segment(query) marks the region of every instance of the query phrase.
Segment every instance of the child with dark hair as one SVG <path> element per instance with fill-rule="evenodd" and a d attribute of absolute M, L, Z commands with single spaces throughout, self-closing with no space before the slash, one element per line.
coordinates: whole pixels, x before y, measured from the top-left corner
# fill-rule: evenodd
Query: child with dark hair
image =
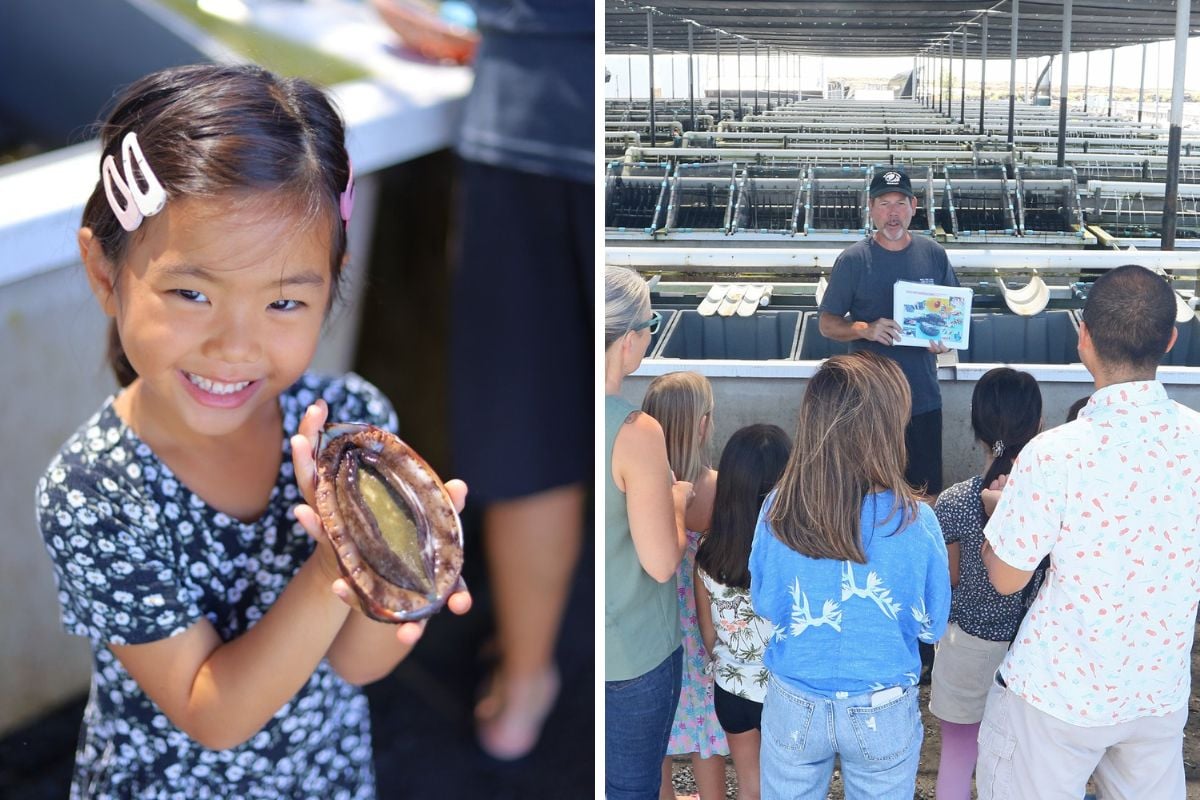
<path fill-rule="evenodd" d="M 719 463 L 711 526 L 701 541 L 695 568 L 695 606 L 699 628 L 715 682 L 715 714 L 728 742 L 738 780 L 738 800 L 759 799 L 759 757 L 762 704 L 769 676 L 761 659 L 773 626 L 754 613 L 749 594 L 749 559 L 757 517 L 763 501 L 776 484 L 786 464 L 791 445 L 784 431 L 775 425 L 756 424 L 739 429 L 728 439 Z"/>
<path fill-rule="evenodd" d="M 77 754 L 71 798 L 323 797 L 356 800 L 375 798 L 369 714 L 360 685 L 386 676 L 417 642 L 425 623 L 384 624 L 361 613 L 314 508 L 314 451 L 326 420 L 364 422 L 394 430 L 397 420 L 387 400 L 357 375 L 329 378 L 307 374 L 344 262 L 354 191 L 342 120 L 321 90 L 302 80 L 281 79 L 256 66 L 197 65 L 158 71 L 128 86 L 101 127 L 98 180 L 85 208 L 78 241 L 90 286 L 111 319 L 110 360 L 121 387 L 61 448 L 36 488 L 39 523 L 56 572 L 64 627 L 92 643 L 93 677 Z M 451 610 L 463 614 L 471 602 L 465 590 L 449 597 Z M 446 485 L 460 510 L 467 487 L 453 480 Z"/>
<path fill-rule="evenodd" d="M 1042 399 L 1036 380 L 1030 374 L 1004 367 L 990 370 L 977 382 L 972 398 L 971 418 L 974 435 L 985 451 L 984 473 L 945 489 L 933 507 L 943 531 L 948 552 L 952 598 L 949 626 L 937 649 L 932 676 L 930 711 L 940 720 L 941 746 L 936 795 L 947 800 L 967 800 L 971 794 L 972 775 L 977 757 L 977 740 L 987 694 L 994 673 L 1019 627 L 1031 596 L 1037 592 L 1040 576 L 1025 593 L 1000 596 L 989 582 L 980 554 L 988 517 L 980 497 L 980 491 L 1011 471 L 1013 462 L 1022 447 L 1040 431 L 1042 420 Z"/>
<path fill-rule="evenodd" d="M 1078 416 L 1080 411 L 1086 406 L 1090 399 L 1090 395 L 1078 399 L 1069 407 L 1065 422 L 1073 422 Z"/>
<path fill-rule="evenodd" d="M 766 797 L 825 797 L 837 757 L 847 797 L 912 797 L 923 735 L 918 704 L 919 642 L 936 643 L 945 628 L 950 597 L 946 550 L 934 513 L 906 482 L 904 430 L 911 408 L 909 384 L 895 362 L 868 351 L 829 357 L 809 382 L 800 409 L 794 446 L 776 491 L 767 497 L 759 516 L 750 558 L 752 609 L 774 626 L 764 659 L 770 675 L 762 713 L 761 784 Z"/>

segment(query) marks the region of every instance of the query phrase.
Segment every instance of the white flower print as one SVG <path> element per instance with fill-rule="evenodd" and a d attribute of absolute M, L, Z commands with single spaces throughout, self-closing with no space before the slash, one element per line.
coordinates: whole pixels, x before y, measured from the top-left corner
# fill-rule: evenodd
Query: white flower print
<path fill-rule="evenodd" d="M 865 587 L 860 588 L 856 585 L 851 562 L 845 560 L 843 564 L 842 587 L 841 597 L 844 602 L 851 597 L 858 597 L 868 599 L 875 603 L 889 619 L 896 620 L 901 609 L 901 605 L 892 599 L 890 591 L 886 588 L 876 572 L 870 571 L 867 576 Z"/>
<path fill-rule="evenodd" d="M 911 606 L 910 609 L 914 619 L 922 626 L 917 636 L 921 641 L 932 644 L 935 640 L 933 632 L 933 621 L 927 612 L 924 600 L 924 598 L 918 598 L 918 602 L 919 606 Z"/>
<path fill-rule="evenodd" d="M 109 651 L 108 644 L 154 641 L 178 632 L 186 622 L 204 616 L 227 642 L 258 621 L 313 550 L 307 535 L 292 536 L 284 500 L 286 485 L 297 498 L 290 462 L 282 465 L 261 521 L 245 525 L 211 507 L 180 482 L 114 413 L 110 403 L 66 443 L 39 482 L 35 496 L 44 540 L 55 567 L 64 628 L 91 640 L 95 665 L 93 703 L 79 741 L 74 796 L 82 796 L 81 786 L 97 798 L 121 793 L 114 787 L 139 784 L 138 795 L 149 800 L 222 796 L 250 798 L 320 796 L 326 800 L 374 798 L 369 723 L 361 690 L 346 685 L 324 661 L 297 696 L 250 741 L 228 751 L 206 751 L 175 727 L 157 710 Z M 310 395 L 330 398 L 331 419 L 385 425 L 391 409 L 368 384 L 360 382 L 361 394 L 347 393 L 341 382 L 307 376 Z M 292 389 L 280 398 L 281 409 L 293 432 L 302 412 Z M 294 719 L 292 735 L 280 734 L 280 723 Z M 366 414 L 369 402 L 379 415 Z"/>
<path fill-rule="evenodd" d="M 840 633 L 842 614 L 838 605 L 833 599 L 824 600 L 822 615 L 818 617 L 813 617 L 810 611 L 807 595 L 801 592 L 798 577 L 794 582 L 790 591 L 793 602 L 792 607 L 790 632 L 792 636 L 798 636 L 809 628 L 827 625 Z"/>

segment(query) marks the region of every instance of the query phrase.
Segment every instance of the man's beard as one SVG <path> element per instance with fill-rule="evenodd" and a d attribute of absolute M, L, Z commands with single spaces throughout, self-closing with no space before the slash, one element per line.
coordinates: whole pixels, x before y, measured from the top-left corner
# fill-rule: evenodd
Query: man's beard
<path fill-rule="evenodd" d="M 891 230 L 888 225 L 885 225 L 879 229 L 885 238 L 893 242 L 902 241 L 907 233 L 906 227 L 901 224 L 895 228 L 896 233 L 894 234 L 890 232 Z"/>

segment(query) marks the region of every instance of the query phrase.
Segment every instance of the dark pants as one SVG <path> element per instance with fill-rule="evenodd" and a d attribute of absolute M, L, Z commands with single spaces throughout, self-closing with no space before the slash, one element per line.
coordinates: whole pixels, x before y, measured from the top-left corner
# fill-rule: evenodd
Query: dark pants
<path fill-rule="evenodd" d="M 592 185 L 469 162 L 463 162 L 459 263 L 454 282 L 451 338 L 451 441 L 455 475 L 469 483 L 473 502 L 483 504 L 525 497 L 549 489 L 577 483 L 591 484 L 594 447 L 594 400 L 594 191 Z"/>
<path fill-rule="evenodd" d="M 940 408 L 935 410 L 912 416 L 905 430 L 905 442 L 908 458 L 905 477 L 910 485 L 931 495 L 938 495 L 943 490 L 942 465 L 942 412 Z"/>
<path fill-rule="evenodd" d="M 666 753 L 681 688 L 683 650 L 681 646 L 653 670 L 633 679 L 621 681 L 605 681 L 605 793 L 607 800 L 657 800 L 661 782 L 661 766 Z"/>

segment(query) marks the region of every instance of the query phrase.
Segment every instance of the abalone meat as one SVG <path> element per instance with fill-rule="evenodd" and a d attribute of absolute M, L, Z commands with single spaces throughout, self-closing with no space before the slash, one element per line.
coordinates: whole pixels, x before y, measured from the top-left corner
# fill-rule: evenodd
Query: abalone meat
<path fill-rule="evenodd" d="M 395 623 L 423 619 L 440 609 L 452 592 L 459 588 L 463 557 L 463 537 L 460 521 L 445 487 L 430 467 L 411 447 L 389 432 L 369 425 L 329 424 L 322 433 L 317 455 L 316 509 L 333 546 L 342 574 L 359 598 L 364 612 L 376 620 Z"/>

